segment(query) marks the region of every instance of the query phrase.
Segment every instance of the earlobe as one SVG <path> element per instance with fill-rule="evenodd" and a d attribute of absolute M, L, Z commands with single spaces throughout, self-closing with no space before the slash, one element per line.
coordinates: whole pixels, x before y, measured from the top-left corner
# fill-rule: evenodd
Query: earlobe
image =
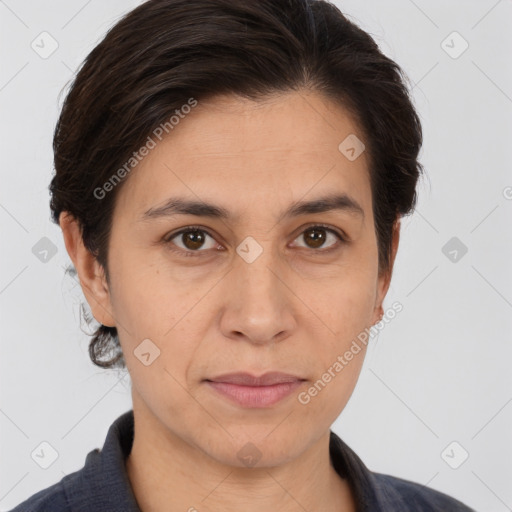
<path fill-rule="evenodd" d="M 84 245 L 80 227 L 76 219 L 68 212 L 61 212 L 59 219 L 59 224 L 62 230 L 66 249 L 77 272 L 84 295 L 89 305 L 94 318 L 101 324 L 111 327 L 115 327 L 115 322 L 113 317 L 109 290 L 103 267 L 99 263 L 96 258 Z"/>

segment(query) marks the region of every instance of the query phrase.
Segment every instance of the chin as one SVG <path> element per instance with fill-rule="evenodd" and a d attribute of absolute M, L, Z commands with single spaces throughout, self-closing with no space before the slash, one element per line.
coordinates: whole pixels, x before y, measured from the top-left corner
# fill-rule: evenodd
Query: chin
<path fill-rule="evenodd" d="M 222 464 L 242 468 L 258 468 L 279 466 L 287 463 L 299 456 L 308 446 L 308 438 L 297 430 L 289 427 L 280 427 L 278 422 L 272 426 L 262 425 L 231 427 L 225 428 L 229 433 L 216 433 L 216 439 L 209 438 L 204 440 L 203 451 L 211 458 Z"/>

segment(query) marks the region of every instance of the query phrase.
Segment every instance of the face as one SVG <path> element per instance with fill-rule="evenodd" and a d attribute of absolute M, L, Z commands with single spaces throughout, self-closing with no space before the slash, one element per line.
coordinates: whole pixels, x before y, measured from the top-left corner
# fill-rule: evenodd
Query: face
<path fill-rule="evenodd" d="M 256 103 L 228 95 L 199 105 L 137 165 L 121 188 L 117 199 L 109 248 L 110 283 L 96 278 L 85 292 L 96 320 L 117 327 L 127 367 L 131 375 L 133 399 L 173 437 L 184 441 L 220 463 L 238 466 L 245 464 L 240 457 L 249 442 L 258 448 L 259 465 L 277 465 L 296 457 L 326 433 L 345 406 L 355 386 L 366 352 L 364 343 L 349 361 L 345 356 L 360 333 L 378 321 L 390 278 L 378 275 L 378 255 L 366 152 L 350 160 L 337 147 L 351 133 L 364 140 L 362 132 L 344 109 L 314 93 L 289 93 Z M 287 382 L 256 388 L 227 382 L 219 376 L 240 372 L 258 376 L 272 371 L 288 374 Z M 176 208 L 176 199 L 213 204 L 218 210 L 190 210 Z M 174 208 L 163 209 L 173 197 Z M 338 201 L 314 203 L 327 197 Z"/>

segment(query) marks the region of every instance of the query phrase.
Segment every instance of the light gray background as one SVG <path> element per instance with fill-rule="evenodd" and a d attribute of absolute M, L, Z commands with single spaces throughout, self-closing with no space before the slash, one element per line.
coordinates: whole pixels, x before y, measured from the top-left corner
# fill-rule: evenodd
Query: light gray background
<path fill-rule="evenodd" d="M 335 3 L 374 36 L 384 52 L 396 60 L 408 74 L 426 135 L 421 158 L 429 178 L 420 182 L 418 212 L 405 220 L 387 307 L 398 299 L 405 308 L 372 342 L 355 393 L 333 428 L 357 452 L 370 469 L 419 482 L 452 495 L 481 512 L 512 510 L 512 377 L 510 372 L 512 319 L 512 188 L 510 149 L 512 145 L 512 1 L 349 0 Z M 52 135 L 62 98 L 58 95 L 80 63 L 118 17 L 140 3 L 132 0 L 46 1 L 0 0 L 1 44 L 0 98 L 2 159 L 0 197 L 1 247 L 0 284 L 1 340 L 0 465 L 0 510 L 8 510 L 35 492 L 59 481 L 64 475 L 83 467 L 87 452 L 102 445 L 110 423 L 131 406 L 128 375 L 94 367 L 87 356 L 88 337 L 79 327 L 79 303 L 84 298 L 72 278 L 64 276 L 63 267 L 70 263 L 59 228 L 50 222 L 48 186 L 52 175 Z M 48 31 L 60 46 L 48 59 L 42 59 L 30 46 L 42 31 Z M 58 459 L 45 471 L 30 456 L 43 440 L 48 442 L 58 451 Z M 470 45 L 456 60 L 446 53 L 441 43 L 456 30 Z M 44 264 L 31 250 L 45 236 L 57 246 L 57 254 Z M 468 247 L 468 253 L 454 263 L 441 250 L 453 236 Z M 458 469 L 452 469 L 440 454 L 455 440 L 458 444 L 449 461 L 456 463 L 463 448 L 470 456 Z M 446 42 L 456 53 L 462 43 L 453 37 Z"/>

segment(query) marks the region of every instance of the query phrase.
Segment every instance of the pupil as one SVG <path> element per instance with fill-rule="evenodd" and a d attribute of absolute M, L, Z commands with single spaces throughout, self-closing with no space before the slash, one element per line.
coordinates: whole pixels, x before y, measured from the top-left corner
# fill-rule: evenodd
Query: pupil
<path fill-rule="evenodd" d="M 201 231 L 195 230 L 194 231 L 190 231 L 184 234 L 185 238 L 184 244 L 190 249 L 197 249 L 201 247 L 201 246 L 204 242 L 204 237 Z M 193 245 L 191 246 L 186 242 L 189 242 Z"/>
<path fill-rule="evenodd" d="M 313 241 L 313 245 L 309 244 L 311 246 L 315 248 L 319 247 L 324 243 L 325 239 L 325 235 L 323 230 L 315 229 L 311 229 L 306 231 L 306 233 L 311 233 L 315 234 L 309 238 Z"/>

